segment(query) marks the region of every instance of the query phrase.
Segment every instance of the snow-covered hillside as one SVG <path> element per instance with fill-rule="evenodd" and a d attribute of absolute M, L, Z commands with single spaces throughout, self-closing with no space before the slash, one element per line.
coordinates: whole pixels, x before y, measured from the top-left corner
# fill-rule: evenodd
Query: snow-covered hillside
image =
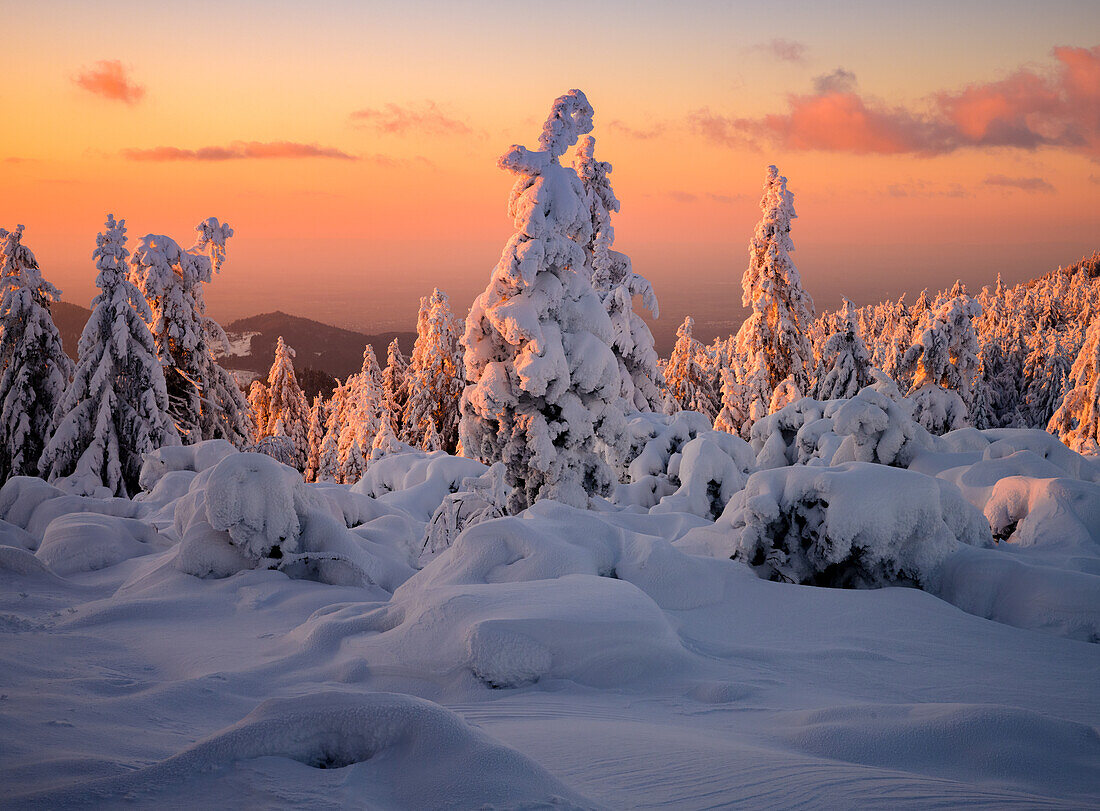
<path fill-rule="evenodd" d="M 785 432 L 764 435 L 757 451 L 730 434 L 690 429 L 690 411 L 673 418 L 647 416 L 630 483 L 588 511 L 545 500 L 512 517 L 490 509 L 507 498 L 501 474 L 469 459 L 412 451 L 384 456 L 354 485 L 304 484 L 296 471 L 218 440 L 160 451 L 147 460 L 135 500 L 76 497 L 34 478 L 12 478 L 0 492 L 0 779 L 4 807 L 637 807 L 924 807 L 929 804 L 1084 808 L 1100 801 L 1100 602 L 1100 466 L 1039 431 L 968 429 L 911 443 L 894 467 L 859 452 L 836 413 L 817 435 L 817 462 L 776 457 L 809 452 L 805 441 L 778 448 Z M 735 493 L 716 519 L 706 511 L 723 485 Z"/>

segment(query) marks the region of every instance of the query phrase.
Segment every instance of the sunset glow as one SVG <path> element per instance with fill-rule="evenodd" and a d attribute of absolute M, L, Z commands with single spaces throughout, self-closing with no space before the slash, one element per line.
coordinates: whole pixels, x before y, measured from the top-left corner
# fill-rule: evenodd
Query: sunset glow
<path fill-rule="evenodd" d="M 594 105 L 599 155 L 612 163 L 622 210 L 615 223 L 619 244 L 653 282 L 671 323 L 691 310 L 707 321 L 740 322 L 739 285 L 765 165 L 779 164 L 797 198 L 796 258 L 810 292 L 829 307 L 844 294 L 861 303 L 962 279 L 972 286 L 1027 278 L 1092 251 L 1100 225 L 1100 49 L 1086 33 L 1100 29 L 1100 8 L 1091 3 L 902 4 L 756 5 L 575 4 L 561 7 L 538 36 L 515 27 L 507 4 L 326 3 L 315 9 L 280 3 L 170 4 L 11 3 L 4 14 L 13 35 L 0 56 L 9 126 L 0 133 L 0 223 L 27 225 L 27 240 L 66 299 L 86 305 L 93 292 L 93 237 L 106 212 L 127 217 L 132 234 L 167 233 L 188 241 L 194 221 L 215 214 L 237 230 L 228 264 L 207 295 L 213 314 L 224 319 L 278 308 L 357 328 L 409 328 L 420 296 L 438 284 L 463 307 L 483 285 L 510 230 L 505 206 L 511 179 L 494 164 L 511 143 L 532 143 L 547 101 L 570 87 L 582 87 Z M 302 266 L 326 273 L 329 281 L 319 292 Z M 553 71 L 539 49 L 552 40 Z"/>

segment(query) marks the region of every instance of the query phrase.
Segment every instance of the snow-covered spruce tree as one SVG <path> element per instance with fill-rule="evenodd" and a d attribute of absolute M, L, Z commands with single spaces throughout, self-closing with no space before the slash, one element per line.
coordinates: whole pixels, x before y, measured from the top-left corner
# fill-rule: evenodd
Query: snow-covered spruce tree
<path fill-rule="evenodd" d="M 307 448 L 306 465 L 304 473 L 305 481 L 310 482 L 318 481 L 318 475 L 321 465 L 320 463 L 325 436 L 325 425 L 326 411 L 323 399 L 319 393 L 314 399 L 309 416 L 307 435 Z"/>
<path fill-rule="evenodd" d="M 334 429 L 329 429 L 325 433 L 318 459 L 317 469 L 311 481 L 322 482 L 340 482 L 342 479 L 338 448 L 338 432 Z"/>
<path fill-rule="evenodd" d="M 856 313 L 851 301 L 845 298 L 843 302 L 843 313 L 840 319 L 839 329 L 826 338 L 822 347 L 821 357 L 815 377 L 811 396 L 818 400 L 849 399 L 874 381 L 871 375 L 871 360 L 860 334 Z"/>
<path fill-rule="evenodd" d="M 353 442 L 357 443 L 361 456 L 365 462 L 378 429 L 382 410 L 382 376 L 372 344 L 366 344 L 363 357 L 363 364 L 360 372 L 349 377 L 344 386 L 345 390 L 340 416 L 339 447 L 341 465 L 346 467 Z M 350 469 L 350 475 L 357 477 L 347 483 L 359 478 L 366 469 L 363 465 L 358 470 Z M 365 448 L 366 456 L 362 455 Z"/>
<path fill-rule="evenodd" d="M 341 465 L 341 482 L 347 484 L 353 484 L 359 481 L 365 473 L 367 466 L 366 459 L 356 436 L 349 442 L 345 459 Z"/>
<path fill-rule="evenodd" d="M 169 399 L 169 411 L 184 444 L 192 444 L 204 439 L 224 438 L 241 448 L 246 444 L 252 432 L 248 402 L 232 376 L 216 362 L 210 346 L 212 341 L 228 344 L 224 332 L 214 320 L 206 316 L 202 284 L 210 282 L 225 260 L 225 242 L 234 230 L 210 217 L 197 226 L 198 237 L 194 246 L 186 251 L 168 236 L 148 234 L 141 239 L 131 258 L 130 279 L 143 294 L 150 308 L 149 328 L 153 335 L 164 371 Z"/>
<path fill-rule="evenodd" d="M 304 394 L 297 382 L 293 365 L 294 350 L 279 335 L 276 346 L 273 363 L 269 371 L 267 382 L 268 408 L 265 435 L 274 435 L 275 421 L 281 421 L 285 436 L 293 443 L 295 467 L 304 472 L 309 448 L 308 432 L 309 428 L 309 409 Z"/>
<path fill-rule="evenodd" d="M 387 364 L 382 373 L 382 404 L 383 412 L 389 415 L 391 430 L 395 436 L 400 436 L 402 432 L 404 414 L 409 395 L 409 361 L 401 351 L 398 339 L 394 338 L 387 348 Z"/>
<path fill-rule="evenodd" d="M 712 385 L 712 376 L 705 364 L 706 351 L 702 344 L 693 337 L 694 319 L 686 315 L 684 322 L 677 330 L 677 339 L 664 371 L 668 392 L 682 410 L 698 411 L 713 421 L 719 410 L 718 397 Z"/>
<path fill-rule="evenodd" d="M 617 457 L 625 424 L 617 360 L 611 348 L 613 336 L 610 318 L 593 288 L 583 246 L 590 240 L 592 224 L 583 186 L 575 171 L 560 164 L 562 154 L 592 128 L 592 109 L 582 91 L 573 90 L 555 100 L 535 152 L 515 145 L 500 159 L 499 165 L 517 175 L 508 207 L 517 231 L 508 242 L 485 290 L 472 305 L 463 339 L 468 384 L 462 396 L 461 443 L 466 455 L 489 464 L 502 460 L 507 467 L 511 513 L 519 512 L 538 499 L 549 498 L 584 508 L 590 495 L 608 495 L 616 478 L 604 458 Z"/>
<path fill-rule="evenodd" d="M 163 373 L 150 332 L 143 318 L 149 319 L 148 306 L 136 287 L 127 278 L 126 223 L 108 215 L 104 232 L 99 233 L 93 257 L 99 272 L 95 282 L 101 292 L 92 303 L 92 313 L 84 328 L 78 347 L 78 359 L 71 382 L 55 413 L 55 427 L 40 460 L 39 471 L 51 481 L 72 474 L 107 488 L 114 496 L 129 497 L 141 490 L 138 481 L 144 454 L 181 442 L 168 413 L 168 398 Z"/>
<path fill-rule="evenodd" d="M 747 439 L 748 430 L 752 423 L 751 416 L 746 409 L 746 404 L 749 400 L 747 387 L 738 380 L 736 370 L 725 366 L 721 371 L 721 399 L 722 407 L 714 423 L 714 429 L 742 436 Z"/>
<path fill-rule="evenodd" d="M 1100 454 L 1100 311 L 1092 316 L 1084 343 L 1070 372 L 1069 387 L 1060 405 L 1050 420 L 1047 430 L 1056 435 L 1070 448 L 1082 453 Z"/>
<path fill-rule="evenodd" d="M 60 292 L 43 278 L 34 255 L 22 242 L 23 225 L 18 225 L 13 233 L 0 229 L 2 248 L 2 264 L 0 272 L 3 294 L 0 300 L 0 483 L 16 475 L 37 476 L 43 449 L 53 429 L 55 416 L 71 377 L 73 364 L 63 351 L 61 339 L 50 313 L 50 305 L 59 298 Z"/>
<path fill-rule="evenodd" d="M 251 437 L 252 443 L 259 442 L 267 433 L 267 428 L 269 412 L 269 395 L 266 384 L 260 378 L 252 381 L 249 391 L 248 402 L 252 417 L 253 431 Z"/>
<path fill-rule="evenodd" d="M 794 248 L 790 236 L 791 220 L 796 217 L 792 193 L 786 188 L 787 181 L 773 165 L 768 167 L 760 206 L 764 215 L 756 228 L 749 247 L 749 264 L 742 277 L 743 305 L 753 310 L 739 329 L 736 339 L 737 352 L 744 367 L 739 377 L 748 389 L 749 402 L 746 409 L 755 421 L 766 414 L 774 389 L 789 377 L 798 391 L 805 392 L 810 388 L 810 376 L 814 369 L 813 353 L 807 333 L 813 321 L 813 301 L 802 287 L 800 276 L 789 255 Z"/>
<path fill-rule="evenodd" d="M 423 446 L 426 436 L 434 430 L 439 436 L 441 449 L 453 454 L 458 444 L 459 402 L 465 383 L 465 374 L 460 337 L 460 323 L 452 314 L 446 294 L 436 288 L 430 296 L 422 298 L 417 327 L 417 336 L 409 368 L 409 392 L 403 419 L 402 440 L 412 445 Z"/>
<path fill-rule="evenodd" d="M 935 310 L 929 310 L 924 317 L 920 336 L 903 357 L 900 369 L 904 373 L 913 375 L 912 387 L 906 396 L 915 403 L 914 419 L 934 435 L 967 426 L 967 416 L 975 394 L 975 382 L 979 371 L 978 344 L 972 321 L 981 314 L 981 303 L 965 294 L 945 301 Z"/>
<path fill-rule="evenodd" d="M 622 384 L 621 395 L 638 411 L 647 412 L 661 410 L 663 380 L 652 335 L 646 323 L 633 308 L 633 299 L 636 294 L 654 319 L 660 317 L 657 299 L 649 280 L 633 272 L 631 260 L 627 255 L 611 249 L 614 242 L 614 229 L 611 223 L 611 212 L 619 212 L 620 204 L 610 184 L 611 163 L 594 159 L 595 138 L 587 134 L 581 140 L 573 166 L 583 184 L 592 221 L 592 235 L 586 247 L 593 286 L 600 297 L 611 320 L 613 333 L 612 349 L 618 361 Z"/>

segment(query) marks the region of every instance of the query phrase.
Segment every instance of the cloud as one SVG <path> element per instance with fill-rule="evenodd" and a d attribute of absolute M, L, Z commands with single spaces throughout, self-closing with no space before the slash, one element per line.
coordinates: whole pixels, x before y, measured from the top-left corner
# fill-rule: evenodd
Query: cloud
<path fill-rule="evenodd" d="M 353 123 L 387 134 L 403 134 L 414 132 L 435 136 L 452 135 L 467 135 L 472 133 L 472 129 L 463 121 L 446 115 L 435 102 L 429 101 L 419 107 L 405 106 L 389 103 L 382 108 L 366 108 L 354 111 L 349 115 Z"/>
<path fill-rule="evenodd" d="M 689 123 L 699 135 L 724 145 L 765 142 L 793 150 L 815 150 L 864 154 L 896 154 L 939 155 L 965 148 L 1004 147 L 1031 150 L 1044 146 L 1064 148 L 1100 161 L 1100 45 L 1090 49 L 1061 47 L 1053 49 L 1054 65 L 1045 72 L 1023 67 L 1000 81 L 970 84 L 960 90 L 933 92 L 922 110 L 892 105 L 859 93 L 854 74 L 842 68 L 815 79 L 811 93 L 788 95 L 786 111 L 752 119 L 723 116 L 704 109 L 689 114 Z"/>
<path fill-rule="evenodd" d="M 751 50 L 764 53 L 778 60 L 800 64 L 805 62 L 807 46 L 803 43 L 782 38 L 775 38 L 767 42 L 754 46 Z"/>
<path fill-rule="evenodd" d="M 1055 193 L 1055 187 L 1041 177 L 1009 177 L 998 174 L 989 176 L 983 181 L 984 185 L 1024 191 L 1031 193 Z"/>
<path fill-rule="evenodd" d="M 970 197 L 971 193 L 960 183 L 952 183 L 948 185 L 936 184 L 920 180 L 901 183 L 894 183 L 886 186 L 886 194 L 891 197 L 900 198 L 915 197 L 938 197 L 961 198 Z"/>
<path fill-rule="evenodd" d="M 265 142 L 249 141 L 235 141 L 226 146 L 216 146 L 187 149 L 169 146 L 163 146 L 147 149 L 124 149 L 121 154 L 129 160 L 159 162 L 176 161 L 220 161 L 244 159 L 305 158 L 326 158 L 344 160 L 356 160 L 357 158 L 336 148 L 286 141 Z"/>
<path fill-rule="evenodd" d="M 645 128 L 636 128 L 629 125 L 620 120 L 614 120 L 609 123 L 608 127 L 628 137 L 639 140 L 650 140 L 660 136 L 665 133 L 668 128 L 666 123 L 660 122 L 655 123 Z"/>
<path fill-rule="evenodd" d="M 135 104 L 143 98 L 146 92 L 145 87 L 134 82 L 127 74 L 127 70 L 119 60 L 101 60 L 92 68 L 86 69 L 74 78 L 73 82 L 79 87 L 89 92 L 107 99 L 121 101 L 128 104 Z"/>

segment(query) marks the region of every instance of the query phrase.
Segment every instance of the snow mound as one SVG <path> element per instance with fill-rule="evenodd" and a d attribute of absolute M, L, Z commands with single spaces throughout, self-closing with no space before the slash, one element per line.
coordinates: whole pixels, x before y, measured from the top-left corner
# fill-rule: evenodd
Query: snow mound
<path fill-rule="evenodd" d="M 927 587 L 935 583 L 938 566 L 961 544 L 987 546 L 993 543 L 984 516 L 964 500 L 956 487 L 941 480 L 893 467 L 852 462 L 835 468 L 792 467 L 761 471 L 751 476 L 745 489 L 730 504 L 719 523 L 733 535 L 733 558 L 751 564 L 763 578 L 822 586 L 872 588 L 899 583 Z"/>
<path fill-rule="evenodd" d="M 589 575 L 568 575 L 553 579 L 426 587 L 409 584 L 395 593 L 393 603 L 378 612 L 366 626 L 351 624 L 353 632 L 382 631 L 354 648 L 376 669 L 414 674 L 418 679 L 442 680 L 461 674 L 491 689 L 513 689 L 548 680 L 567 680 L 597 688 L 615 689 L 631 685 L 663 683 L 694 675 L 700 665 L 684 647 L 665 613 L 640 589 L 625 581 Z M 323 616 L 311 621 L 310 635 L 320 639 L 339 634 L 344 618 Z"/>
<path fill-rule="evenodd" d="M 208 792 L 231 791 L 245 764 L 263 772 L 263 759 L 278 758 L 283 778 L 296 782 L 299 790 L 324 791 L 327 770 L 349 769 L 341 783 L 356 806 L 424 808 L 521 807 L 579 808 L 592 806 L 533 761 L 467 724 L 459 716 L 430 701 L 392 693 L 357 694 L 327 691 L 297 697 L 268 699 L 237 723 L 160 762 L 129 773 L 15 799 L 43 806 L 80 805 L 179 798 L 181 791 L 210 799 Z"/>
<path fill-rule="evenodd" d="M 980 773 L 985 781 L 1027 790 L 1042 791 L 1055 784 L 1067 792 L 1092 796 L 1100 782 L 1100 734 L 1091 726 L 1006 706 L 932 703 L 915 705 L 858 705 L 792 714 L 798 723 L 784 738 L 795 748 L 828 759 L 968 781 Z"/>
<path fill-rule="evenodd" d="M 59 517 L 74 513 L 86 513 L 125 518 L 136 518 L 140 512 L 140 505 L 124 498 L 95 498 L 68 494 L 41 479 L 28 477 L 12 477 L 0 489 L 0 519 L 24 531 L 35 539 L 35 549 L 41 541 L 49 525 Z"/>
<path fill-rule="evenodd" d="M 160 551 L 162 547 L 155 529 L 142 521 L 92 513 L 72 513 L 57 518 L 49 524 L 36 554 L 38 558 L 58 575 L 65 576 L 109 567 L 128 559 Z"/>
<path fill-rule="evenodd" d="M 478 524 L 461 533 L 452 546 L 429 564 L 394 595 L 412 600 L 413 594 L 442 586 L 538 581 L 580 574 L 629 581 L 664 609 L 691 609 L 721 600 L 724 576 L 712 562 L 685 554 L 662 538 L 625 529 L 600 515 L 547 500 L 529 508 L 518 517 L 509 517 Z"/>
<path fill-rule="evenodd" d="M 946 560 L 941 568 L 937 596 L 972 614 L 1017 627 L 1031 629 L 1086 642 L 1100 643 L 1100 576 L 1041 564 L 1035 564 L 998 550 L 962 548 Z"/>

